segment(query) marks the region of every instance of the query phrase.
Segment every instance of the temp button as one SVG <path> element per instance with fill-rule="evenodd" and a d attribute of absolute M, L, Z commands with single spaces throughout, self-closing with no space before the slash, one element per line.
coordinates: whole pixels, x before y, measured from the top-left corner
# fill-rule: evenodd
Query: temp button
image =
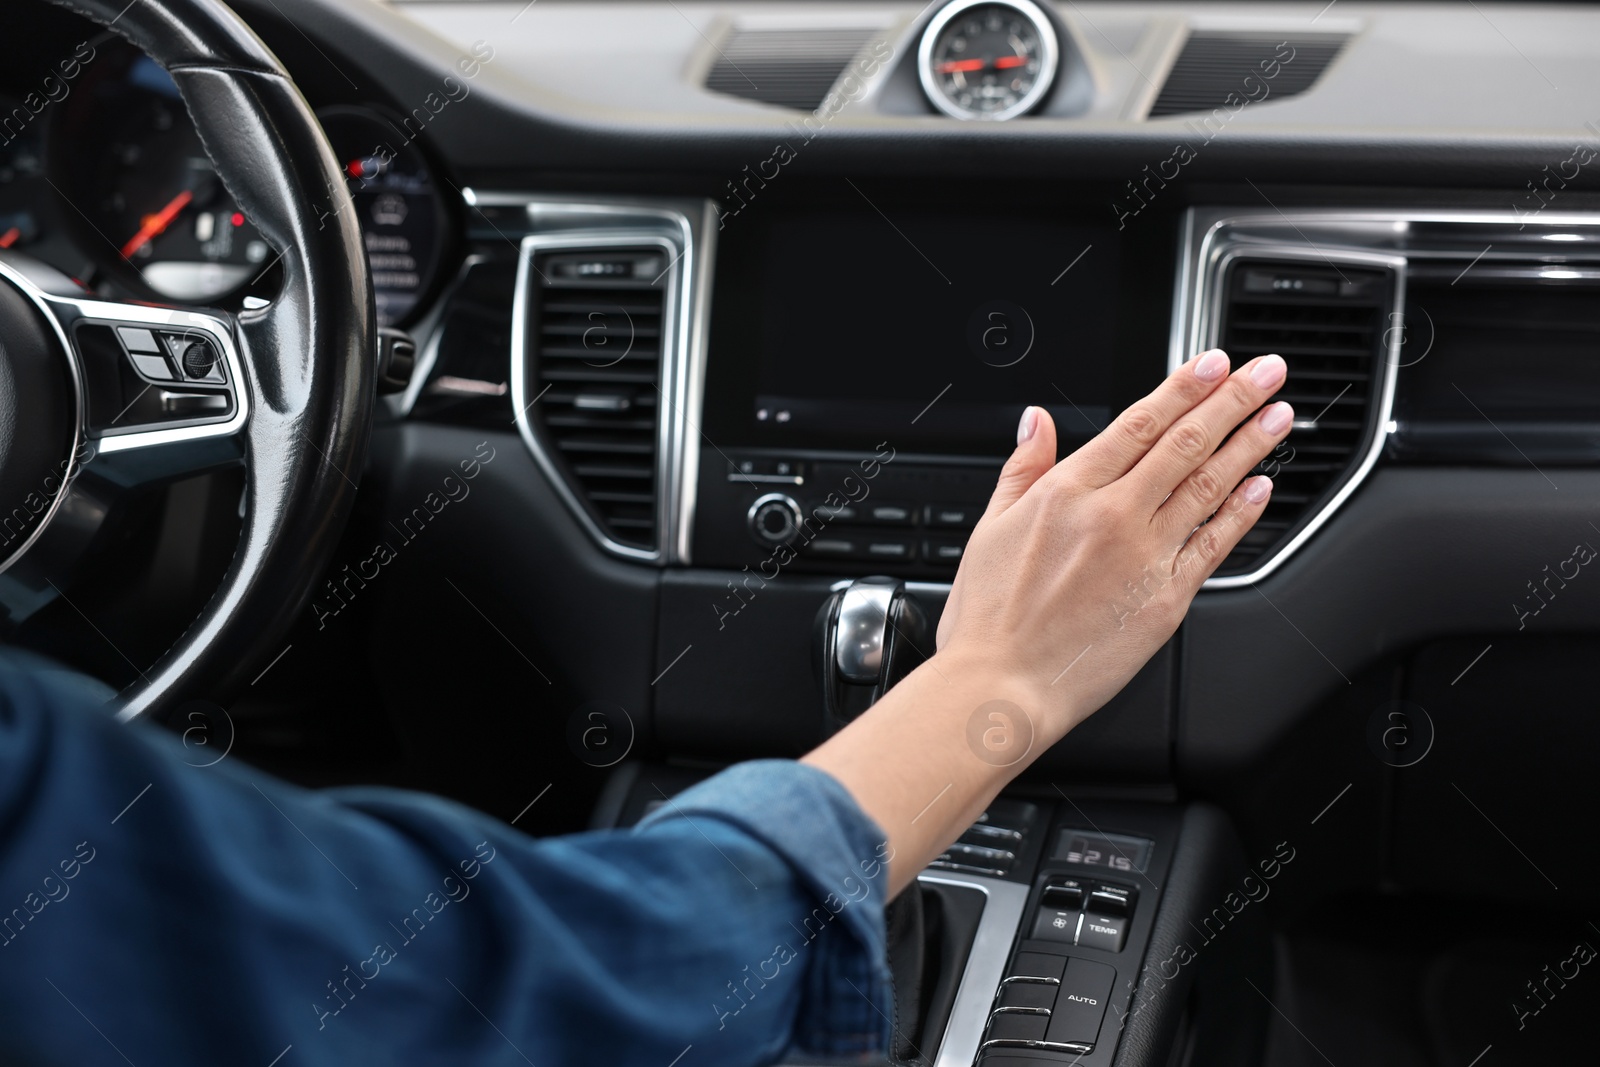
<path fill-rule="evenodd" d="M 1078 945 L 1116 953 L 1121 950 L 1129 921 L 1126 917 L 1101 914 L 1091 911 L 1085 913 L 1079 932 Z"/>
<path fill-rule="evenodd" d="M 1107 965 L 1072 957 L 1068 963 L 1051 1017 L 1045 1040 L 1054 1043 L 1072 1043 L 1091 1047 L 1096 1043 L 1116 975 L 1115 969 Z"/>

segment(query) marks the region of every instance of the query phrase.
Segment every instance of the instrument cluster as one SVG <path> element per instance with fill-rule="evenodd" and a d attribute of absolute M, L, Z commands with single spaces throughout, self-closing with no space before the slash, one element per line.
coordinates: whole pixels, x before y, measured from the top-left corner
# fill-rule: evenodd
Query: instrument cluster
<path fill-rule="evenodd" d="M 279 254 L 218 177 L 170 74 L 121 38 L 101 37 L 79 47 L 79 54 L 34 89 L 28 85 L 0 87 L 0 248 L 26 251 L 106 296 L 237 309 L 248 296 L 270 299 L 282 281 Z M 336 105 L 316 112 L 344 171 L 363 232 L 380 325 L 406 326 L 417 318 L 435 290 L 453 235 L 450 215 L 438 190 L 432 163 L 406 122 L 377 107 Z"/>

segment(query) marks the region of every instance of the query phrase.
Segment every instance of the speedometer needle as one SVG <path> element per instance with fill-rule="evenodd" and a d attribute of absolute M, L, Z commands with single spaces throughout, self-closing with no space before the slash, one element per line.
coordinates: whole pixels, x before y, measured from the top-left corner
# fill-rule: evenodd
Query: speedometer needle
<path fill-rule="evenodd" d="M 189 191 L 185 190 L 172 199 L 159 213 L 144 216 L 140 230 L 122 247 L 121 253 L 124 258 L 130 258 L 150 240 L 164 232 L 181 211 L 193 200 L 193 194 Z"/>
<path fill-rule="evenodd" d="M 991 61 L 975 59 L 948 61 L 940 64 L 937 69 L 938 73 L 945 74 L 979 72 L 990 66 L 998 70 L 1009 69 L 1025 65 L 1028 61 L 1026 56 L 1011 55 L 997 58 Z"/>

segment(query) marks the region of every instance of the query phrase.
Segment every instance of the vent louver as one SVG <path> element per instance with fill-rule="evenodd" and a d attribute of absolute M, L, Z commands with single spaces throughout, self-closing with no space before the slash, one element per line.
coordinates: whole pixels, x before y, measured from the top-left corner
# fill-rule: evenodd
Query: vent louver
<path fill-rule="evenodd" d="M 1342 49 L 1349 35 L 1200 31 L 1191 35 L 1170 71 L 1148 116 L 1152 118 L 1228 107 L 1229 96 L 1264 103 L 1303 93 L 1311 87 Z M 1263 72 L 1276 69 L 1276 75 L 1268 79 Z"/>
<path fill-rule="evenodd" d="M 706 89 L 762 103 L 809 112 L 819 108 L 852 59 L 859 54 L 875 31 L 869 27 L 820 29 L 735 29 L 722 44 L 705 81 Z"/>
<path fill-rule="evenodd" d="M 527 355 L 531 421 L 548 444 L 550 456 L 602 532 L 618 544 L 650 552 L 658 547 L 660 391 L 668 256 L 657 249 L 547 253 L 534 257 L 530 283 Z"/>
<path fill-rule="evenodd" d="M 1262 354 L 1279 353 L 1288 365 L 1287 383 L 1277 397 L 1294 405 L 1296 426 L 1288 441 L 1258 468 L 1273 477 L 1275 489 L 1263 516 L 1216 572 L 1219 577 L 1247 572 L 1275 552 L 1307 524 L 1354 474 L 1378 429 L 1378 402 L 1387 370 L 1386 335 L 1394 292 L 1394 277 L 1386 270 L 1237 259 L 1229 268 L 1218 332 L 1218 346 L 1228 352 L 1236 367 Z"/>

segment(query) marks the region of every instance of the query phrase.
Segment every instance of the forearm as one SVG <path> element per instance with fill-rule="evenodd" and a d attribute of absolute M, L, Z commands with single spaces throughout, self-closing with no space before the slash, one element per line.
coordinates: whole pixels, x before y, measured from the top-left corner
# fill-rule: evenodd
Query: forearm
<path fill-rule="evenodd" d="M 956 653 L 940 652 L 916 670 L 867 711 L 802 760 L 834 775 L 885 833 L 890 847 L 890 896 L 906 886 L 983 812 L 1000 790 L 1065 733 L 1065 722 L 1076 721 L 1067 708 L 1057 706 L 1042 714 L 1039 702 L 1014 676 Z M 1064 690 L 1051 696 L 1063 702 L 1070 699 Z"/>

